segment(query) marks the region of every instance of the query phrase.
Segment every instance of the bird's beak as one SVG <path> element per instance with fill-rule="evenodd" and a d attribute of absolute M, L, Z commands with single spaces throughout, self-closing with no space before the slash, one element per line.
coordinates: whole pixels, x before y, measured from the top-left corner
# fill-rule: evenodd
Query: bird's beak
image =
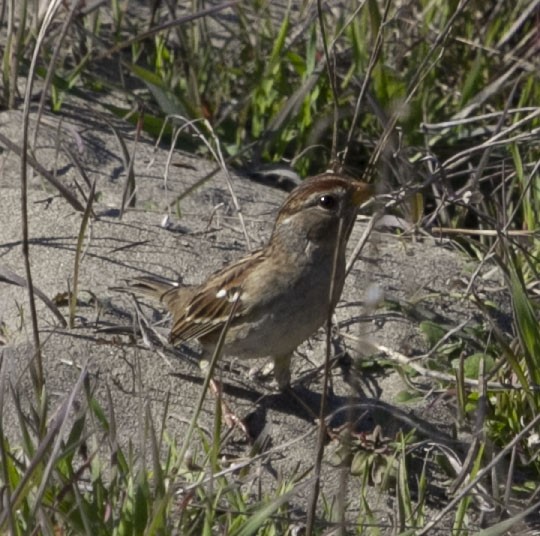
<path fill-rule="evenodd" d="M 372 185 L 362 182 L 358 181 L 354 183 L 355 189 L 353 196 L 353 202 L 355 206 L 358 206 L 369 199 L 374 193 L 374 189 Z"/>

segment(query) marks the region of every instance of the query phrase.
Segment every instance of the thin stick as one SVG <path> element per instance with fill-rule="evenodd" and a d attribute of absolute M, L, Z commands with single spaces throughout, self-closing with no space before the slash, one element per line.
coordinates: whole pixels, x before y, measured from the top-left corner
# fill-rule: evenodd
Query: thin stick
<path fill-rule="evenodd" d="M 36 307 L 30 262 L 28 207 L 28 182 L 27 171 L 28 149 L 29 117 L 33 83 L 41 44 L 48 27 L 52 20 L 61 1 L 57 0 L 49 5 L 39 33 L 31 63 L 25 91 L 23 116 L 22 133 L 21 172 L 21 207 L 22 229 L 22 249 L 25 267 L 30 312 L 34 347 L 34 358 L 30 369 L 33 383 L 40 407 L 44 381 L 41 347 Z M 40 429 L 40 435 L 44 431 Z M 44 427 L 44 422 L 40 428 Z"/>
<path fill-rule="evenodd" d="M 335 250 L 334 251 L 333 265 L 330 284 L 328 308 L 328 314 L 326 328 L 326 352 L 324 366 L 323 385 L 323 389 L 319 411 L 319 425 L 315 455 L 314 472 L 314 480 L 308 507 L 305 535 L 310 536 L 313 534 L 316 512 L 316 508 L 320 490 L 320 480 L 324 450 L 327 434 L 326 423 L 325 418 L 329 388 L 330 368 L 331 358 L 330 354 L 332 327 L 332 309 L 335 284 L 335 277 L 338 258 L 340 252 L 343 233 L 343 219 L 340 219 Z"/>
<path fill-rule="evenodd" d="M 447 374 L 443 372 L 428 369 L 418 364 L 412 359 L 386 346 L 369 342 L 369 346 L 378 351 L 385 354 L 385 359 L 403 366 L 409 367 L 422 376 L 435 379 L 441 381 L 455 383 L 456 379 L 454 375 Z M 519 385 L 505 384 L 497 382 L 487 382 L 486 386 L 489 390 L 496 391 L 500 391 L 519 390 L 523 387 Z M 480 381 L 469 378 L 464 378 L 464 384 L 473 387 L 478 387 Z M 342 337 L 361 343 L 360 339 L 344 332 Z M 414 359 L 420 359 L 426 356 L 419 356 Z"/>
<path fill-rule="evenodd" d="M 382 210 L 375 213 L 371 218 L 361 237 L 349 259 L 346 268 L 345 277 L 349 274 L 354 264 L 360 255 L 368 239 L 376 225 L 383 213 Z"/>
<path fill-rule="evenodd" d="M 321 0 L 317 0 L 317 8 L 318 20 L 321 33 L 324 54 L 328 77 L 333 95 L 333 113 L 334 117 L 333 120 L 331 156 L 331 161 L 333 164 L 337 162 L 337 133 L 339 113 L 338 108 L 338 95 L 335 77 L 336 74 L 330 63 L 330 53 L 328 47 L 326 32 L 321 4 Z"/>
<path fill-rule="evenodd" d="M 391 1 L 387 1 L 385 7 L 382 20 L 379 26 L 374 48 L 370 56 L 369 63 L 365 74 L 363 78 L 362 84 L 356 103 L 351 126 L 348 133 L 345 147 L 342 158 L 343 165 L 345 164 L 350 146 L 351 145 L 355 127 L 357 123 L 361 105 L 367 90 L 371 77 L 373 71 L 379 58 L 380 52 L 382 48 L 383 38 L 383 29 L 387 19 Z"/>
<path fill-rule="evenodd" d="M 187 431 L 184 437 L 183 445 L 179 453 L 178 458 L 182 463 L 189 447 L 191 438 L 195 429 L 205 398 L 213 376 L 213 371 L 216 365 L 218 359 L 221 355 L 227 333 L 238 307 L 240 295 L 238 296 L 232 306 L 227 320 L 222 329 L 206 373 L 205 377 L 195 409 Z"/>

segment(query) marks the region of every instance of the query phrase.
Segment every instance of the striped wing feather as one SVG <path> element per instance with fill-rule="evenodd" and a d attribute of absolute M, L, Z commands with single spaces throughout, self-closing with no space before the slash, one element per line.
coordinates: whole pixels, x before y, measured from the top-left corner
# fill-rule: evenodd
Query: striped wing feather
<path fill-rule="evenodd" d="M 242 302 L 241 274 L 246 270 L 250 270 L 261 262 L 264 258 L 262 250 L 253 255 L 244 258 L 226 267 L 209 278 L 207 282 L 198 287 L 192 288 L 188 299 L 182 298 L 182 289 L 173 288 L 161 298 L 163 302 L 173 314 L 173 320 L 170 337 L 172 343 L 203 337 L 217 330 L 221 330 L 226 322 L 237 299 L 240 299 L 233 318 L 238 318 L 244 314 L 246 308 Z"/>

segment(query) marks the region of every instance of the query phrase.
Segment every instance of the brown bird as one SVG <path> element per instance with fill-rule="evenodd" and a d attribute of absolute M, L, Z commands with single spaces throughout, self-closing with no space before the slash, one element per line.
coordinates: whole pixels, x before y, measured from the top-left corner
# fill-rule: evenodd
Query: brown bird
<path fill-rule="evenodd" d="M 326 173 L 305 180 L 291 192 L 279 210 L 270 239 L 266 246 L 223 268 L 200 285 L 180 287 L 178 283 L 168 282 L 150 277 L 142 277 L 130 281 L 128 290 L 160 300 L 173 315 L 169 342 L 176 344 L 197 338 L 203 347 L 203 359 L 210 360 L 222 330 L 234 308 L 233 316 L 225 338 L 223 350 L 225 354 L 242 358 L 272 357 L 274 362 L 274 375 L 280 389 L 284 389 L 290 384 L 290 360 L 295 349 L 323 325 L 340 298 L 345 278 L 345 250 L 360 204 L 371 196 L 372 190 L 368 184 L 347 179 L 331 173 Z"/>

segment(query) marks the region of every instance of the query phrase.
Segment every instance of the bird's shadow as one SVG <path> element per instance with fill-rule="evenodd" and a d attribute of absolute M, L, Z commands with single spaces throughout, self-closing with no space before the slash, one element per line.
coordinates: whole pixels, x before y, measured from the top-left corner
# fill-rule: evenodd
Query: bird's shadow
<path fill-rule="evenodd" d="M 331 389 L 326 397 L 324 416 L 328 428 L 336 429 L 346 424 L 352 426 L 356 433 L 369 433 L 377 426 L 382 426 L 387 436 L 400 430 L 405 433 L 415 430 L 420 437 L 432 440 L 452 448 L 460 450 L 466 446 L 455 440 L 451 434 L 444 431 L 435 425 L 411 412 L 373 397 L 368 396 L 356 389 L 351 395 L 344 396 L 335 394 Z M 320 417 L 319 413 L 323 397 L 322 393 L 308 388 L 301 384 L 297 384 L 282 392 L 272 392 L 267 388 L 256 389 L 256 387 L 239 385 L 226 380 L 220 380 L 222 393 L 232 400 L 242 400 L 248 402 L 253 406 L 253 410 L 246 415 L 242 416 L 242 420 L 249 424 L 249 434 L 253 441 L 266 429 L 270 413 L 276 412 L 303 420 L 315 426 Z M 175 372 L 170 375 L 186 381 L 202 384 L 204 380 L 202 376 L 183 372 Z M 370 386 L 377 382 L 371 379 Z"/>

